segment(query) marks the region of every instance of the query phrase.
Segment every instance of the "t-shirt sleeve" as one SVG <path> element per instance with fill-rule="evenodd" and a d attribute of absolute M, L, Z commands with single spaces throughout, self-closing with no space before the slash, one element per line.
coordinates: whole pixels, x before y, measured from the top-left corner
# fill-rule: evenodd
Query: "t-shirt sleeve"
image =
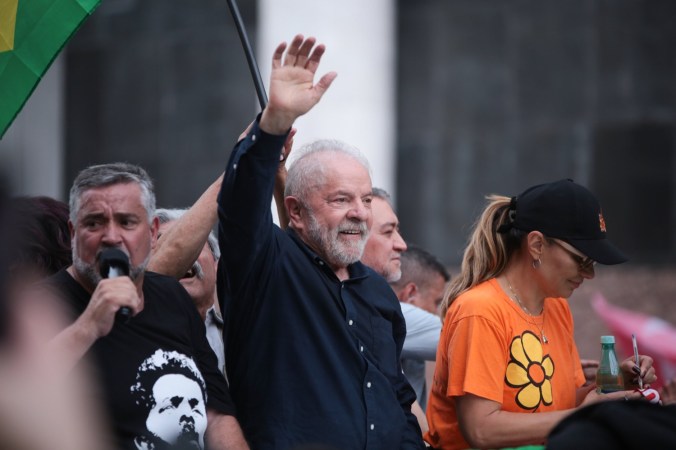
<path fill-rule="evenodd" d="M 452 324 L 451 335 L 447 352 L 447 356 L 449 363 L 449 380 L 446 394 L 450 396 L 460 396 L 468 393 L 500 403 L 503 403 L 504 376 L 508 359 L 507 351 L 509 344 L 505 342 L 503 335 L 492 321 L 484 317 L 474 315 L 461 318 Z"/>

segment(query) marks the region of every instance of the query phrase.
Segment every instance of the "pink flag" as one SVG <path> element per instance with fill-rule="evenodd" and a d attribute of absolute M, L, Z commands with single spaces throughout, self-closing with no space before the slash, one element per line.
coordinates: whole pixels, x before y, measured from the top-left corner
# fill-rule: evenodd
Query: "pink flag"
<path fill-rule="evenodd" d="M 672 378 L 676 377 L 676 327 L 659 318 L 611 305 L 602 295 L 597 293 L 592 300 L 593 308 L 615 336 L 619 357 L 633 355 L 631 334 L 635 334 L 638 342 L 639 353 L 652 356 L 658 379 L 651 387 L 656 388 L 661 387 L 663 382 Z"/>

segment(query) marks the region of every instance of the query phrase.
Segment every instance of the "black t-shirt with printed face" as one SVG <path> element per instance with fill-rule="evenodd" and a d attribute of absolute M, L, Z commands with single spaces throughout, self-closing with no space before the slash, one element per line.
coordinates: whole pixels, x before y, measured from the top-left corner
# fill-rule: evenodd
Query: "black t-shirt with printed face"
<path fill-rule="evenodd" d="M 144 310 L 125 323 L 116 323 L 108 335 L 97 340 L 87 355 L 95 364 L 105 397 L 104 402 L 118 443 L 116 448 L 132 449 L 143 448 L 204 448 L 204 431 L 206 427 L 206 408 L 212 409 L 228 415 L 234 415 L 234 409 L 224 377 L 217 367 L 217 359 L 206 340 L 204 324 L 185 289 L 175 279 L 146 271 L 143 285 Z M 65 301 L 73 308 L 76 315 L 82 314 L 91 296 L 64 270 L 51 277 L 49 282 L 60 291 Z M 206 400 L 204 390 L 206 384 Z"/>

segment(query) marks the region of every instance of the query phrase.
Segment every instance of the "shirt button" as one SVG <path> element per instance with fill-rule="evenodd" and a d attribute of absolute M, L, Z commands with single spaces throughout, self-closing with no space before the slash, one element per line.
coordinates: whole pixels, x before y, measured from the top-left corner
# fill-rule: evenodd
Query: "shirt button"
<path fill-rule="evenodd" d="M 254 143 L 256 140 L 256 136 L 254 133 L 251 138 Z"/>
<path fill-rule="evenodd" d="M 236 171 L 237 167 L 237 164 L 235 164 L 237 163 L 233 164 L 233 169 L 235 169 Z"/>
<path fill-rule="evenodd" d="M 367 382 L 366 386 L 368 387 L 366 388 L 371 388 L 372 383 L 371 382 Z"/>
<path fill-rule="evenodd" d="M 323 261 L 319 261 L 319 265 L 322 266 L 324 265 Z"/>
<path fill-rule="evenodd" d="M 371 430 L 374 430 L 375 427 L 374 424 L 371 424 L 370 427 Z"/>
<path fill-rule="evenodd" d="M 362 346 L 360 346 L 360 352 L 363 352 L 364 351 L 364 347 Z"/>
<path fill-rule="evenodd" d="M 351 327 L 353 324 L 353 320 L 350 319 L 348 322 L 348 323 Z"/>

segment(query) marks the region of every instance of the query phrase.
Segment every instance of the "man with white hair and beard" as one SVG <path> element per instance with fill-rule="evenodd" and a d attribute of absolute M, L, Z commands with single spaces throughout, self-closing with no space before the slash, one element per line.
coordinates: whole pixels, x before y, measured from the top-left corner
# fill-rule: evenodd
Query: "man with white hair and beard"
<path fill-rule="evenodd" d="M 325 47 L 297 35 L 288 48 L 282 43 L 273 56 L 269 103 L 244 140 L 235 147 L 228 163 L 219 198 L 219 241 L 222 251 L 218 269 L 218 295 L 224 306 L 227 375 L 242 427 L 254 449 L 292 449 L 312 445 L 351 450 L 366 449 L 383 450 L 424 448 L 418 424 L 410 409 L 415 395 L 402 373 L 399 358 L 406 330 L 398 300 L 385 280 L 359 261 L 368 237 L 372 191 L 368 163 L 356 149 L 336 141 L 320 141 L 293 152 L 298 156 L 288 171 L 284 201 L 290 220 L 286 232 L 273 224 L 270 204 L 280 152 L 295 119 L 312 109 L 335 78 L 335 72 L 323 76 L 315 85 L 313 79 Z"/>
<path fill-rule="evenodd" d="M 73 312 L 73 322 L 50 341 L 48 349 L 61 357 L 60 366 L 54 368 L 57 374 L 87 356 L 97 367 L 104 393 L 105 405 L 117 441 L 114 448 L 135 449 L 140 442 L 148 442 L 149 435 L 163 441 L 166 448 L 174 448 L 179 442 L 168 442 L 161 436 L 186 437 L 181 420 L 175 420 L 168 410 L 185 404 L 186 382 L 180 377 L 162 377 L 161 394 L 155 401 L 164 405 L 161 412 L 153 416 L 152 425 L 148 420 L 148 411 L 134 395 L 137 384 L 137 372 L 145 371 L 150 362 L 157 363 L 159 376 L 163 370 L 172 375 L 167 364 L 158 363 L 156 355 L 169 353 L 183 365 L 195 365 L 207 386 L 199 401 L 208 415 L 198 410 L 196 416 L 200 422 L 194 430 L 206 428 L 206 439 L 210 449 L 248 449 L 236 419 L 224 377 L 217 368 L 217 361 L 206 339 L 204 325 L 184 288 L 174 279 L 145 270 L 157 235 L 158 223 L 154 217 L 155 203 L 152 181 L 142 168 L 125 162 L 87 167 L 77 176 L 70 191 L 70 227 L 74 264 L 47 280 Z M 127 255 L 130 267 L 129 276 L 101 278 L 100 255 L 108 249 L 116 249 Z M 132 317 L 125 321 L 116 321 L 116 313 L 123 307 L 129 308 Z M 202 448 L 202 433 L 190 433 L 199 437 L 190 448 Z"/>
<path fill-rule="evenodd" d="M 213 232 L 210 232 L 207 239 L 199 255 L 190 268 L 179 280 L 192 299 L 206 327 L 206 335 L 210 345 L 218 359 L 218 367 L 223 373 L 225 361 L 222 337 L 223 322 L 216 294 L 216 270 L 220 252 L 217 239 Z M 156 209 L 156 216 L 159 221 L 158 239 L 162 235 L 170 230 L 189 209 Z"/>

